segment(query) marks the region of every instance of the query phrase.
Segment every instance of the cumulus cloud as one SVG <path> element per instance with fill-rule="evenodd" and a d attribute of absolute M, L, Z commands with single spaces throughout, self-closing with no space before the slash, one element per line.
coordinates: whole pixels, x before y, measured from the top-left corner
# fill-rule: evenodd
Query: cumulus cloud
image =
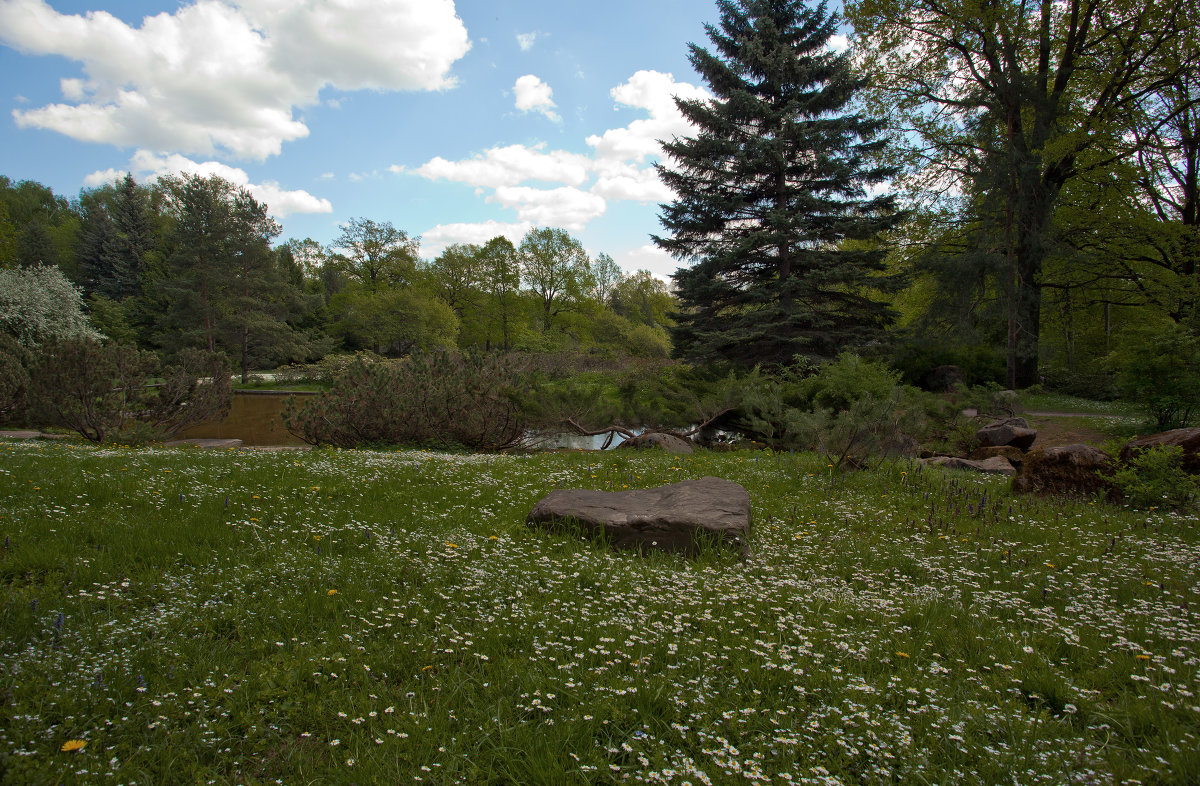
<path fill-rule="evenodd" d="M 524 112 L 537 110 L 554 122 L 558 122 L 562 119 L 553 110 L 556 105 L 552 99 L 552 90 L 549 85 L 533 74 L 527 74 L 518 78 L 514 85 L 515 104 L 516 108 Z"/>
<path fill-rule="evenodd" d="M 81 62 L 86 78 L 62 80 L 63 103 L 13 111 L 17 125 L 57 131 L 78 140 L 209 155 L 223 154 L 259 160 L 279 153 L 283 143 L 306 136 L 309 128 L 294 116 L 295 108 L 316 104 L 321 90 L 328 86 L 343 90 L 434 90 L 452 87 L 451 67 L 471 46 L 451 0 L 195 0 L 173 12 L 146 17 L 137 29 L 102 10 L 76 15 L 58 13 L 43 0 L 3 0 L 0 4 L 0 41 L 27 54 L 64 56 Z"/>
<path fill-rule="evenodd" d="M 834 52 L 844 52 L 850 48 L 850 41 L 848 37 L 844 35 L 836 34 L 831 36 L 827 44 L 827 48 Z"/>
<path fill-rule="evenodd" d="M 431 180 L 443 179 L 473 185 L 479 194 L 491 190 L 486 200 L 516 211 L 522 225 L 557 226 L 576 231 L 606 212 L 608 199 L 644 202 L 668 202 L 675 196 L 659 179 L 652 165 L 663 153 L 658 140 L 695 133 L 674 104 L 674 96 L 707 100 L 711 95 L 702 88 L 676 81 L 672 75 L 653 71 L 638 71 L 629 80 L 610 91 L 617 105 L 642 111 L 647 115 L 625 125 L 585 139 L 592 152 L 591 156 L 558 150 L 546 151 L 544 143 L 535 146 L 513 145 L 491 148 L 464 160 L 452 161 L 438 156 L 412 171 Z M 544 100 L 552 105 L 549 87 L 530 74 L 517 81 L 545 87 Z M 656 265 L 655 274 L 675 269 L 672 261 L 662 262 L 660 256 L 647 257 Z M 526 184 L 537 181 L 563 184 L 552 188 L 538 188 Z"/>
<path fill-rule="evenodd" d="M 619 255 L 615 259 L 625 272 L 630 273 L 640 270 L 648 270 L 657 277 L 670 283 L 670 275 L 679 267 L 679 263 L 666 252 L 652 244 L 647 244 Z"/>
<path fill-rule="evenodd" d="M 669 140 L 676 136 L 685 136 L 693 133 L 693 128 L 676 106 L 674 98 L 695 99 L 708 99 L 712 96 L 704 88 L 676 81 L 671 74 L 648 70 L 637 71 L 627 82 L 612 89 L 610 93 L 616 104 L 646 111 L 650 117 L 635 120 L 623 128 L 611 129 L 598 136 L 594 135 L 587 138 L 587 143 L 595 149 L 597 158 L 622 161 L 631 159 L 642 163 L 648 156 L 656 156 L 662 151 L 658 140 Z"/>
<path fill-rule="evenodd" d="M 139 150 L 131 157 L 129 171 L 142 182 L 151 182 L 165 175 L 192 174 L 205 177 L 217 175 L 237 186 L 243 187 L 257 200 L 267 205 L 270 213 L 280 219 L 292 214 L 325 213 L 333 212 L 329 200 L 316 197 L 304 190 L 286 190 L 274 181 L 251 183 L 249 176 L 244 170 L 215 161 L 197 162 L 179 154 L 161 155 L 145 150 Z M 84 180 L 84 186 L 94 187 L 106 184 L 124 176 L 127 170 L 108 169 L 91 173 Z"/>
<path fill-rule="evenodd" d="M 587 156 L 561 151 L 542 152 L 544 145 L 529 147 L 520 144 L 489 149 L 469 159 L 455 162 L 437 156 L 414 171 L 431 180 L 444 179 L 489 188 L 517 185 L 528 180 L 555 182 L 573 186 L 581 186 L 590 176 L 591 161 Z"/>
<path fill-rule="evenodd" d="M 487 200 L 516 210 L 519 219 L 540 226 L 554 226 L 573 231 L 583 230 L 586 224 L 606 211 L 606 201 L 600 196 L 568 186 L 551 189 L 541 189 L 524 186 L 504 186 L 497 189 Z"/>
<path fill-rule="evenodd" d="M 546 35 L 538 30 L 533 32 L 517 34 L 516 38 L 519 48 L 522 52 L 526 52 L 532 49 L 538 38 Z"/>
<path fill-rule="evenodd" d="M 506 223 L 489 220 L 485 222 L 440 224 L 421 234 L 422 252 L 427 256 L 437 256 L 447 246 L 454 243 L 471 243 L 480 245 L 497 236 L 503 236 L 510 240 L 514 245 L 518 245 L 526 233 L 535 227 L 532 222 L 522 222 Z"/>

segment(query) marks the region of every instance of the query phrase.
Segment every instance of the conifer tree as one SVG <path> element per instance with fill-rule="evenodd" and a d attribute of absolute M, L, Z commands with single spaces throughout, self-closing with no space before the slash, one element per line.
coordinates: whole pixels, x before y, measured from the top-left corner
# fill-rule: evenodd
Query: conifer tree
<path fill-rule="evenodd" d="M 800 0 L 719 0 L 720 24 L 706 26 L 715 52 L 691 44 L 690 61 L 715 95 L 712 100 L 676 100 L 680 109 L 698 130 L 695 137 L 678 138 L 664 145 L 670 163 L 659 166 L 659 175 L 678 197 L 662 207 L 661 222 L 669 234 L 653 240 L 681 261 L 694 263 L 673 274 L 682 306 L 673 335 L 677 354 L 694 361 L 787 364 L 796 355 L 827 357 L 871 339 L 889 323 L 892 311 L 871 290 L 881 286 L 884 250 L 875 239 L 901 219 L 890 196 L 868 196 L 867 187 L 886 181 L 895 171 L 869 163 L 884 142 L 874 138 L 881 124 L 852 109 L 851 103 L 862 82 L 851 73 L 849 55 L 828 48 L 839 21 L 823 4 L 810 9 Z"/>

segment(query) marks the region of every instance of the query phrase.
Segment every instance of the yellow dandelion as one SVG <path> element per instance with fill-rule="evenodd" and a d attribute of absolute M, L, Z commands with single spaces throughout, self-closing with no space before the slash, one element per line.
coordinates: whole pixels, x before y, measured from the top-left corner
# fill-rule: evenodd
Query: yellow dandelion
<path fill-rule="evenodd" d="M 910 658 L 909 654 L 902 651 L 896 651 L 895 654 L 898 657 L 906 659 Z"/>
<path fill-rule="evenodd" d="M 321 535 L 313 535 L 313 540 L 316 541 L 320 541 L 321 539 Z"/>
<path fill-rule="evenodd" d="M 446 546 L 450 548 L 455 548 L 459 547 L 454 543 L 448 542 L 447 541 Z"/>
<path fill-rule="evenodd" d="M 1151 656 L 1147 654 L 1138 654 L 1137 656 L 1136 654 L 1136 659 L 1141 660 L 1151 660 Z"/>
<path fill-rule="evenodd" d="M 498 540 L 498 536 L 494 535 L 490 535 L 488 539 L 491 540 Z"/>
<path fill-rule="evenodd" d="M 329 589 L 327 593 L 327 595 L 332 596 L 338 594 L 338 590 L 336 589 Z"/>
<path fill-rule="evenodd" d="M 1050 562 L 1045 562 L 1045 566 L 1052 569 L 1055 568 L 1055 564 Z"/>
<path fill-rule="evenodd" d="M 422 668 L 422 671 L 425 672 L 432 670 L 434 667 L 431 665 L 427 665 Z"/>
<path fill-rule="evenodd" d="M 60 750 L 63 752 L 72 752 L 82 750 L 87 744 L 87 740 L 73 739 L 63 743 Z"/>

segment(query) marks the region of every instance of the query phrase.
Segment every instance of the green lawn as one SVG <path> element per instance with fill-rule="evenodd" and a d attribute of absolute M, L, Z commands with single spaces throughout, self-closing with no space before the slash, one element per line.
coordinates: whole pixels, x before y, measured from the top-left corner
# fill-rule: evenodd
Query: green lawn
<path fill-rule="evenodd" d="M 1194 782 L 1200 766 L 1200 520 L 1163 511 L 1137 512 L 1097 503 L 1010 497 L 1005 479 L 892 466 L 836 478 L 818 457 L 760 453 L 702 454 L 689 458 L 627 453 L 495 456 L 359 451 L 293 454 L 113 449 L 67 444 L 6 442 L 0 446 L 0 777 L 4 783 L 694 783 L 939 783 Z M 608 552 L 590 541 L 530 530 L 523 517 L 553 487 L 633 488 L 706 475 L 737 480 L 751 491 L 756 526 L 750 560 L 712 551 L 698 558 Z"/>

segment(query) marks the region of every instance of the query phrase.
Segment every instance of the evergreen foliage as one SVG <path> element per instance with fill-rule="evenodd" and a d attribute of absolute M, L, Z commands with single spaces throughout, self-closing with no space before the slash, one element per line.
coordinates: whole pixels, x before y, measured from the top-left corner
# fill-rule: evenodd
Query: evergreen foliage
<path fill-rule="evenodd" d="M 660 220 L 669 234 L 654 241 L 679 259 L 696 262 L 674 275 L 683 309 L 673 333 L 678 354 L 695 361 L 728 360 L 744 363 L 785 363 L 798 354 L 827 357 L 876 337 L 893 317 L 887 304 L 872 297 L 871 289 L 882 284 L 884 249 L 873 241 L 901 220 L 891 196 L 868 197 L 866 188 L 885 181 L 894 171 L 869 163 L 884 143 L 873 138 L 882 125 L 852 110 L 851 103 L 863 82 L 851 74 L 849 57 L 827 49 L 839 21 L 824 5 L 809 10 L 801 0 L 720 0 L 720 27 L 707 26 L 715 53 L 692 44 L 690 61 L 716 95 L 713 101 L 678 100 L 681 111 L 699 130 L 696 136 L 665 143 L 671 165 L 659 165 L 660 176 L 679 196 L 664 207 Z"/>

